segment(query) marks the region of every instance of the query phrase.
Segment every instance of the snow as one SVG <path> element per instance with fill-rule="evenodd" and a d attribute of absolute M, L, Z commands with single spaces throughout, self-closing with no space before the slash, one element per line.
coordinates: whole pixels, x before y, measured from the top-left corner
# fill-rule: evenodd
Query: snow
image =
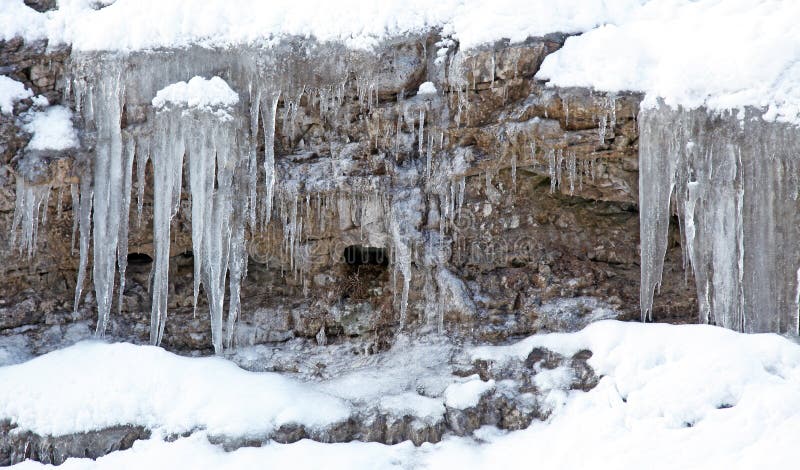
<path fill-rule="evenodd" d="M 540 468 L 599 468 L 710 469 L 795 468 L 794 440 L 800 431 L 800 346 L 776 334 L 744 334 L 706 325 L 668 325 L 600 321 L 579 332 L 533 336 L 512 345 L 472 348 L 471 357 L 500 362 L 524 359 L 534 347 L 546 347 L 567 355 L 588 348 L 594 353 L 588 362 L 602 378 L 598 386 L 587 393 L 576 391 L 563 395 L 563 404 L 547 422 L 536 422 L 523 431 L 503 432 L 489 427 L 478 430 L 474 438 L 449 436 L 439 443 L 414 447 L 408 442 L 393 446 L 365 443 L 324 444 L 304 440 L 289 445 L 270 443 L 260 448 L 244 448 L 227 453 L 209 442 L 204 431 L 168 443 L 156 432 L 153 439 L 135 443 L 133 449 L 113 453 L 96 461 L 71 458 L 63 468 L 261 468 L 265 465 L 318 468 L 529 468 L 532 455 Z M 147 388 L 147 399 L 136 404 L 138 413 L 155 417 L 159 413 L 188 416 L 191 409 L 201 418 L 225 416 L 229 429 L 237 423 L 261 423 L 264 408 L 285 408 L 323 416 L 329 398 L 313 394 L 295 382 L 279 380 L 274 374 L 244 373 L 218 359 L 182 359 L 151 347 L 85 343 L 20 365 L 0 369 L 0 402 L 5 416 L 11 407 L 32 416 L 37 408 L 41 421 L 48 420 L 85 421 L 103 408 L 110 414 L 129 413 L 132 404 L 108 408 L 111 400 L 121 405 L 132 395 Z M 550 387 L 568 379 L 567 371 L 559 368 L 536 376 L 537 386 Z M 275 383 L 291 394 L 291 400 L 263 385 Z M 130 349 L 145 365 L 119 359 Z M 102 381 L 84 380 L 98 369 L 109 378 Z M 94 349 L 95 353 L 72 365 L 79 353 Z M 15 468 L 43 468 L 39 463 L 27 462 Z M 97 360 L 114 353 L 113 357 L 94 364 L 87 359 Z"/>
<path fill-rule="evenodd" d="M 447 40 L 457 39 L 463 51 L 504 39 L 516 42 L 554 32 L 585 34 L 568 38 L 564 48 L 547 57 L 538 76 L 557 86 L 583 86 L 608 91 L 633 90 L 647 93 L 646 106 L 652 106 L 660 96 L 670 105 L 694 108 L 704 105 L 712 109 L 739 108 L 748 105 L 769 107 L 766 118 L 800 123 L 800 95 L 796 92 L 800 79 L 800 32 L 793 26 L 800 15 L 800 3 L 792 0 L 617 0 L 440 0 L 396 0 L 377 2 L 366 0 L 309 0 L 243 1 L 208 0 L 199 7 L 192 0 L 119 0 L 100 9 L 91 0 L 62 0 L 57 11 L 38 13 L 24 5 L 22 0 L 0 0 L 0 40 L 22 35 L 26 40 L 49 39 L 53 44 L 68 43 L 76 51 L 99 50 L 127 51 L 198 45 L 217 47 L 248 44 L 268 46 L 285 37 L 313 37 L 320 41 L 339 41 L 353 48 L 369 49 L 388 37 L 440 28 Z"/>
<path fill-rule="evenodd" d="M 431 398 L 423 396 L 413 392 L 407 392 L 400 394 L 381 397 L 379 404 L 381 410 L 386 411 L 396 416 L 413 416 L 435 422 L 440 421 L 443 417 L 445 410 L 444 404 L 441 399 Z"/>
<path fill-rule="evenodd" d="M 34 135 L 26 147 L 30 150 L 62 150 L 77 147 L 79 143 L 77 133 L 73 126 L 72 119 L 72 112 L 64 106 L 53 106 L 40 111 L 34 111 L 24 118 L 27 122 L 24 126 L 25 130 Z"/>
<path fill-rule="evenodd" d="M 0 75 L 0 111 L 4 114 L 11 114 L 13 111 L 13 107 L 16 102 L 23 99 L 29 98 L 33 96 L 33 92 L 25 87 L 22 83 L 14 80 L 6 76 Z"/>
<path fill-rule="evenodd" d="M 122 424 L 140 425 L 170 433 L 180 433 L 202 428 L 213 434 L 240 436 L 264 434 L 286 423 L 302 424 L 310 428 L 318 428 L 346 419 L 351 411 L 342 400 L 314 390 L 274 373 L 255 373 L 244 371 L 228 361 L 217 358 L 184 358 L 155 347 L 116 343 L 85 342 L 38 357 L 26 363 L 0 368 L 0 416 L 10 419 L 21 427 L 42 434 L 60 435 Z"/>
<path fill-rule="evenodd" d="M 471 377 L 468 381 L 461 383 L 456 383 L 449 386 L 445 391 L 445 404 L 449 407 L 459 409 L 464 409 L 476 406 L 479 402 L 482 395 L 495 388 L 495 380 L 482 381 L 477 375 Z"/>
<path fill-rule="evenodd" d="M 800 3 L 793 0 L 775 1 L 753 0 L 651 0 L 625 17 L 618 17 L 616 21 L 567 40 L 563 48 L 546 58 L 537 77 L 550 80 L 551 86 L 584 86 L 606 91 L 633 90 L 647 93 L 643 106 L 654 107 L 659 97 L 672 107 L 681 106 L 692 109 L 704 106 L 716 110 L 740 108 L 747 105 L 770 107 L 765 118 L 800 123 L 800 115 L 800 32 L 795 26 L 800 14 Z"/>
<path fill-rule="evenodd" d="M 217 107 L 229 107 L 239 103 L 239 97 L 222 78 L 215 76 L 209 79 L 196 75 L 187 82 L 182 81 L 169 85 L 158 91 L 151 104 L 156 108 L 163 108 L 169 103 L 175 105 L 182 105 L 203 110 L 210 110 Z"/>
<path fill-rule="evenodd" d="M 368 0 L 275 0 L 268 2 L 257 0 L 228 1 L 224 0 L 206 0 L 199 6 L 193 0 L 120 0 L 96 11 L 91 0 L 61 0 L 57 11 L 40 14 L 24 6 L 22 0 L 0 0 L 0 38 L 9 39 L 17 34 L 29 40 L 47 38 L 56 43 L 71 43 L 74 50 L 137 50 L 164 47 L 182 47 L 193 44 L 221 47 L 245 44 L 269 44 L 272 39 L 289 36 L 314 37 L 321 41 L 342 41 L 354 48 L 370 48 L 386 37 L 412 32 L 425 32 L 437 27 L 458 40 L 464 48 L 471 48 L 506 37 L 517 43 L 531 36 L 539 36 L 556 31 L 580 32 L 612 20 L 645 0 L 619 0 L 612 2 L 604 0 L 530 0 L 523 2 L 516 0 L 386 0 L 379 2 Z"/>
<path fill-rule="evenodd" d="M 426 81 L 419 86 L 417 93 L 419 95 L 434 95 L 438 92 L 435 86 L 431 81 Z"/>

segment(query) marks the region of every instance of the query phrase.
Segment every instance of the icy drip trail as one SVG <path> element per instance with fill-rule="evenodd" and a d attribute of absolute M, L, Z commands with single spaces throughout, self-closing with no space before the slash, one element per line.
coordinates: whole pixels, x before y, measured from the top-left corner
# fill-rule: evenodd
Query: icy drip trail
<path fill-rule="evenodd" d="M 128 240 L 128 208 L 125 204 L 130 202 L 131 170 L 133 153 L 123 151 L 123 137 L 120 127 L 125 89 L 121 64 L 112 61 L 95 82 L 77 81 L 74 86 L 77 104 L 82 112 L 86 129 L 90 131 L 95 144 L 95 156 L 92 167 L 93 183 L 90 191 L 85 180 L 82 184 L 80 208 L 81 257 L 76 294 L 76 309 L 80 299 L 87 261 L 89 224 L 93 222 L 91 233 L 93 241 L 93 279 L 98 312 L 97 335 L 104 335 L 112 305 L 114 284 L 118 259 L 123 260 L 127 258 L 127 241 L 122 247 L 118 246 L 120 239 Z M 125 262 L 120 261 L 120 271 L 124 276 Z M 93 215 L 86 214 L 92 209 Z M 126 188 L 129 195 L 124 195 Z"/>
<path fill-rule="evenodd" d="M 51 190 L 50 185 L 34 185 L 27 182 L 22 176 L 17 176 L 16 181 L 16 199 L 14 216 L 11 229 L 12 245 L 18 242 L 20 254 L 25 252 L 30 259 L 36 252 L 38 229 L 40 222 L 44 225 L 47 211 L 47 204 Z M 17 229 L 21 229 L 20 240 L 17 240 Z"/>
<path fill-rule="evenodd" d="M 640 138 L 640 191 L 642 278 L 641 287 L 642 316 L 648 319 L 652 312 L 653 296 L 660 282 L 668 240 L 671 200 L 681 223 L 686 269 L 690 265 L 696 282 L 701 320 L 745 332 L 779 332 L 798 333 L 798 303 L 800 264 L 800 204 L 797 197 L 800 187 L 800 129 L 790 125 L 763 121 L 756 112 L 748 109 L 743 119 L 732 113 L 711 114 L 704 110 L 674 110 L 662 104 L 659 108 L 642 110 L 639 118 Z"/>
<path fill-rule="evenodd" d="M 152 299 L 150 339 L 153 344 L 159 344 L 163 337 L 167 313 L 169 257 L 170 251 L 170 224 L 179 207 L 182 178 L 182 168 L 185 149 L 184 141 L 181 135 L 181 121 L 177 119 L 169 119 L 169 115 L 156 115 L 158 134 L 155 138 L 152 154 L 154 195 L 153 205 L 154 249 L 154 260 L 152 270 Z"/>

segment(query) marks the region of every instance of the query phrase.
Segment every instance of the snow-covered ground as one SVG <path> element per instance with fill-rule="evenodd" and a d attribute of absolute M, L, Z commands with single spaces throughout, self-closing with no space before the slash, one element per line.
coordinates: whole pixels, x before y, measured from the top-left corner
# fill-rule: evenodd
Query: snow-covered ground
<path fill-rule="evenodd" d="M 795 457 L 793 442 L 800 433 L 800 345 L 774 334 L 747 335 L 711 326 L 647 324 L 601 321 L 575 333 L 536 335 L 509 346 L 472 348 L 469 356 L 501 362 L 526 357 L 534 347 L 544 347 L 567 355 L 585 349 L 594 351 L 589 363 L 603 379 L 590 392 L 570 391 L 547 422 L 536 422 L 527 429 L 508 433 L 484 427 L 472 437 L 449 437 L 439 443 L 415 447 L 408 442 L 393 446 L 368 443 L 323 444 L 305 440 L 291 444 L 269 444 L 260 448 L 242 448 L 228 453 L 208 442 L 206 435 L 221 431 L 257 432 L 284 419 L 316 423 L 339 418 L 348 412 L 341 396 L 357 394 L 356 379 L 366 398 L 376 391 L 372 383 L 381 381 L 379 369 L 337 382 L 303 382 L 263 373 L 246 372 L 219 358 L 180 358 L 153 347 L 88 342 L 0 370 L 0 416 L 40 432 L 72 432 L 120 422 L 140 422 L 156 429 L 153 439 L 137 442 L 131 450 L 113 453 L 96 461 L 70 458 L 63 468 L 261 468 L 265 466 L 300 468 L 531 468 L 699 468 L 793 468 Z M 464 389 L 487 388 L 492 384 L 468 383 L 447 390 L 448 400 L 469 401 Z M 191 428 L 207 428 L 173 442 L 166 442 L 162 433 Z M 17 468 L 41 468 L 40 464 L 26 461 Z M 536 379 L 558 381 L 558 368 L 550 376 Z M 398 363 L 421 358 L 412 355 L 398 358 Z"/>

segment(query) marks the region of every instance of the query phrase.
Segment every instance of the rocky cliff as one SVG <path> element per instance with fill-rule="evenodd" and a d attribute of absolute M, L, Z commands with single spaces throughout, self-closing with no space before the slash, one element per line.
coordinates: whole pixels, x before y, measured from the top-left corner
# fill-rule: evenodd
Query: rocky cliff
<path fill-rule="evenodd" d="M 464 51 L 434 34 L 386 41 L 376 52 L 353 55 L 334 45 L 289 41 L 275 53 L 295 95 L 285 91 L 275 100 L 274 202 L 269 223 L 247 228 L 247 259 L 235 345 L 279 343 L 293 337 L 311 338 L 323 344 L 358 339 L 376 351 L 388 347 L 398 331 L 440 331 L 450 336 L 495 342 L 535 332 L 576 329 L 591 319 L 613 317 L 632 319 L 639 317 L 638 122 L 639 95 L 603 94 L 584 89 L 559 89 L 533 78 L 545 56 L 562 47 L 563 35 Z M 86 281 L 87 297 L 72 309 L 79 265 L 79 185 L 91 174 L 97 136 L 76 116 L 81 148 L 36 155 L 36 172 L 24 168 L 33 157 L 20 117 L 34 105 L 28 98 L 16 104 L 13 115 L 0 115 L 3 137 L 0 200 L 2 267 L 0 334 L 28 336 L 32 353 L 48 350 L 67 337 L 89 336 L 97 319 L 96 299 Z M 144 177 L 133 183 L 127 263 L 120 309 L 112 308 L 107 334 L 139 342 L 147 341 L 152 298 L 153 226 L 153 161 L 132 169 Z M 202 294 L 196 314 L 193 308 L 192 212 L 189 191 L 184 187 L 170 237 L 168 312 L 163 345 L 177 351 L 208 351 L 212 343 L 207 303 Z M 50 101 L 76 108 L 73 82 L 92 65 L 105 61 L 15 40 L 3 43 L 0 52 L 7 73 Z M 121 61 L 130 76 L 175 68 L 155 89 L 187 74 L 217 73 L 235 82 L 228 50 L 189 50 L 135 55 Z M 667 259 L 663 283 L 652 312 L 656 321 L 694 321 L 696 309 L 694 295 L 684 277 L 676 230 Z M 153 133 L 146 109 L 152 96 L 129 85 L 120 123 L 122 131 Z M 33 221 L 14 213 L 22 188 L 40 193 Z M 333 105 L 303 87 L 318 89 L 335 82 Z M 264 155 L 263 118 L 257 116 L 258 155 Z M 22 244 L 25 229 L 36 233 L 29 252 Z M 360 70 L 335 68 L 337 59 L 359 64 Z M 425 81 L 433 85 L 433 94 L 419 89 Z M 109 65 L 95 69 L 101 75 L 114 69 Z M 398 253 L 398 231 L 406 253 Z"/>

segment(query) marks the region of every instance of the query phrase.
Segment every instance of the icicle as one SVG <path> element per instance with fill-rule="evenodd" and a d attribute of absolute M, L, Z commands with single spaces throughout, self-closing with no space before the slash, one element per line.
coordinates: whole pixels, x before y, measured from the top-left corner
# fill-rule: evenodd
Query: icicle
<path fill-rule="evenodd" d="M 549 177 L 550 179 L 550 191 L 552 194 L 556 190 L 558 183 L 556 172 L 556 162 L 555 151 L 551 148 L 548 152 Z"/>
<path fill-rule="evenodd" d="M 419 114 L 419 123 L 418 142 L 418 146 L 419 156 L 423 155 L 424 141 L 424 129 L 425 115 L 425 111 L 424 107 L 420 107 Z"/>
<path fill-rule="evenodd" d="M 517 157 L 516 153 L 512 153 L 511 158 L 511 163 L 512 169 L 511 167 L 512 179 L 512 192 L 516 194 L 516 188 L 517 166 Z"/>
<path fill-rule="evenodd" d="M 79 211 L 79 229 L 80 233 L 79 250 L 79 266 L 78 270 L 74 303 L 74 311 L 77 313 L 84 285 L 88 263 L 89 243 L 91 232 L 93 191 L 91 182 L 89 178 L 83 178 L 80 184 Z M 75 207 L 75 201 L 72 206 Z"/>
<path fill-rule="evenodd" d="M 16 179 L 16 198 L 15 209 L 11 231 L 11 241 L 12 245 L 16 243 L 17 229 L 21 228 L 22 236 L 19 242 L 19 253 L 25 252 L 30 260 L 36 252 L 38 230 L 41 215 L 41 223 L 46 226 L 47 203 L 51 189 L 50 185 L 32 185 L 26 182 L 22 176 L 18 175 Z"/>
<path fill-rule="evenodd" d="M 94 93 L 98 99 L 93 99 L 97 134 L 96 154 L 93 167 L 93 280 L 98 312 L 97 336 L 104 336 L 111 307 L 115 278 L 121 217 L 128 217 L 127 211 L 123 211 L 125 181 L 126 177 L 123 159 L 122 137 L 120 126 L 124 91 L 120 69 L 116 68 L 109 73 L 102 76 Z"/>
<path fill-rule="evenodd" d="M 640 198 L 642 257 L 642 315 L 648 317 L 652 310 L 652 298 L 660 280 L 669 232 L 670 198 L 674 195 L 683 229 L 682 236 L 696 283 L 701 320 L 748 332 L 770 331 L 797 334 L 798 324 L 797 271 L 800 266 L 800 248 L 797 244 L 800 222 L 795 199 L 796 187 L 791 181 L 800 169 L 800 132 L 791 125 L 763 121 L 757 111 L 748 110 L 744 120 L 733 114 L 711 114 L 702 109 L 692 111 L 674 110 L 662 104 L 660 108 L 643 111 L 639 119 L 640 133 Z"/>
<path fill-rule="evenodd" d="M 258 177 L 257 148 L 258 144 L 257 139 L 259 129 L 258 124 L 260 111 L 261 93 L 260 88 L 253 91 L 251 88 L 250 99 L 250 143 L 248 169 L 249 205 L 249 222 L 251 231 L 256 232 L 257 208 L 257 183 Z"/>
<path fill-rule="evenodd" d="M 266 194 L 265 199 L 265 226 L 269 223 L 271 216 L 274 196 L 275 176 L 275 130 L 277 106 L 279 100 L 280 94 L 274 91 L 267 104 L 268 106 L 263 108 L 262 112 L 262 116 L 265 144 L 265 163 L 264 161 Z"/>
<path fill-rule="evenodd" d="M 576 156 L 574 152 L 570 152 L 568 156 L 567 162 L 568 172 L 568 176 L 570 188 L 570 195 L 574 194 L 575 183 L 576 177 Z"/>
<path fill-rule="evenodd" d="M 78 185 L 74 183 L 70 183 L 70 190 L 72 209 L 73 224 L 72 231 L 71 243 L 70 248 L 70 253 L 74 255 L 76 235 L 78 230 L 78 225 L 80 218 L 80 198 L 79 194 Z"/>
<path fill-rule="evenodd" d="M 491 61 L 491 75 L 490 73 L 491 79 L 490 88 L 494 88 L 495 79 L 495 75 L 496 63 L 495 53 L 493 51 Z"/>
<path fill-rule="evenodd" d="M 433 149 L 433 134 L 429 132 L 429 139 L 427 151 L 426 156 L 426 178 L 430 180 L 431 174 L 432 153 Z"/>
<path fill-rule="evenodd" d="M 604 113 L 598 120 L 598 135 L 600 144 L 604 144 L 605 142 L 607 127 L 607 118 Z"/>
<path fill-rule="evenodd" d="M 154 185 L 153 220 L 154 234 L 154 258 L 152 275 L 153 296 L 151 314 L 150 342 L 158 346 L 162 340 L 167 316 L 169 255 L 170 255 L 170 232 L 171 222 L 178 210 L 182 180 L 182 168 L 185 149 L 179 117 L 180 111 L 167 111 L 156 114 L 158 132 L 152 157 L 154 175 L 153 179 Z"/>
<path fill-rule="evenodd" d="M 137 227 L 141 227 L 141 221 L 146 179 L 146 169 L 150 154 L 150 143 L 148 138 L 143 137 L 139 137 L 138 150 L 137 148 L 135 159 L 136 164 L 137 192 Z"/>
<path fill-rule="evenodd" d="M 124 144 L 122 165 L 123 167 L 123 176 L 121 192 L 120 218 L 119 225 L 117 260 L 120 283 L 118 298 L 118 312 L 121 312 L 123 301 L 126 282 L 126 278 L 128 247 L 129 218 L 133 164 L 136 150 L 135 141 L 132 137 L 126 136 Z"/>
<path fill-rule="evenodd" d="M 411 276 L 411 247 L 409 246 L 408 239 L 404 225 L 408 223 L 406 213 L 406 208 L 400 203 L 393 203 L 390 218 L 390 231 L 393 243 L 393 259 L 395 267 L 393 271 L 393 283 L 396 287 L 396 279 L 398 273 L 402 274 L 403 280 L 400 303 L 400 328 L 402 329 L 406 326 L 407 320 L 407 310 Z M 397 289 L 393 289 L 395 293 Z"/>

